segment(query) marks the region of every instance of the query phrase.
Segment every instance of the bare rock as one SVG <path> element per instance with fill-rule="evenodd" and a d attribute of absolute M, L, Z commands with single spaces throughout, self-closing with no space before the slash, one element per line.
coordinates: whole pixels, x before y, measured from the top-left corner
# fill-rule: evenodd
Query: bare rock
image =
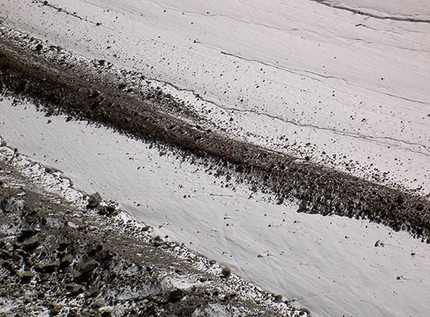
<path fill-rule="evenodd" d="M 92 271 L 96 268 L 98 267 L 98 262 L 93 259 L 91 259 L 83 264 L 82 264 L 81 268 L 81 272 L 84 273 L 88 273 Z"/>
<path fill-rule="evenodd" d="M 62 306 L 58 305 L 56 305 L 50 309 L 50 314 L 51 316 L 55 316 L 59 315 L 62 309 Z"/>
<path fill-rule="evenodd" d="M 22 241 L 21 247 L 25 250 L 27 251 L 32 250 L 36 248 L 40 245 L 41 239 L 40 237 L 36 235 L 28 239 L 23 242 Z"/>
<path fill-rule="evenodd" d="M 21 281 L 25 283 L 30 281 L 31 280 L 32 280 L 35 275 L 33 272 L 29 271 L 25 271 L 21 274 L 20 278 L 21 276 Z"/>
<path fill-rule="evenodd" d="M 112 205 L 107 205 L 109 206 L 99 206 L 99 210 L 98 211 L 100 215 L 111 216 L 116 214 L 116 206 Z"/>
<path fill-rule="evenodd" d="M 111 317 L 112 315 L 112 314 L 111 310 L 105 308 L 104 310 L 100 311 L 100 317 Z"/>
<path fill-rule="evenodd" d="M 20 242 L 24 241 L 32 237 L 37 234 L 37 231 L 32 229 L 23 229 L 20 234 L 17 238 L 17 241 Z"/>
<path fill-rule="evenodd" d="M 93 194 L 92 194 L 89 199 L 87 207 L 90 208 L 96 208 L 102 202 L 102 198 L 100 194 L 97 192 Z"/>
<path fill-rule="evenodd" d="M 163 245 L 164 243 L 163 239 L 159 236 L 156 236 L 153 241 L 154 246 L 158 247 Z"/>
<path fill-rule="evenodd" d="M 226 278 L 230 276 L 231 274 L 231 269 L 227 267 L 224 267 L 222 270 L 221 275 L 222 273 L 222 276 Z"/>
<path fill-rule="evenodd" d="M 174 290 L 169 292 L 169 301 L 172 302 L 176 302 L 180 300 L 181 300 L 184 295 L 184 291 L 178 288 Z"/>
<path fill-rule="evenodd" d="M 283 296 L 280 294 L 273 294 L 274 300 L 276 302 L 281 303 L 283 299 Z"/>
<path fill-rule="evenodd" d="M 309 210 L 307 204 L 305 200 L 302 200 L 300 204 L 299 203 L 299 207 L 297 211 L 298 212 L 307 212 Z"/>
<path fill-rule="evenodd" d="M 384 247 L 385 244 L 380 240 L 377 240 L 374 245 L 374 247 Z"/>
<path fill-rule="evenodd" d="M 39 54 L 41 52 L 43 48 L 43 45 L 42 44 L 38 44 L 35 49 Z"/>
<path fill-rule="evenodd" d="M 53 261 L 55 262 L 48 263 L 44 265 L 40 266 L 39 265 L 39 270 L 44 273 L 52 273 L 56 271 L 60 265 L 60 262 L 58 261 Z"/>
<path fill-rule="evenodd" d="M 67 290 L 73 295 L 77 295 L 83 292 L 84 290 L 83 286 L 79 284 L 69 284 L 67 285 L 66 286 Z"/>
<path fill-rule="evenodd" d="M 70 265 L 73 261 L 73 256 L 70 254 L 66 254 L 61 260 L 60 266 L 62 267 L 66 267 Z"/>

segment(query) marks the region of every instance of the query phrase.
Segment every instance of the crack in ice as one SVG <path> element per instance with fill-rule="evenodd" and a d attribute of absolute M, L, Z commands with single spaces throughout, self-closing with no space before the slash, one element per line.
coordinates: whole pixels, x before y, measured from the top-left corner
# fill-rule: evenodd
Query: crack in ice
<path fill-rule="evenodd" d="M 389 16 L 379 15 L 374 13 L 366 12 L 362 10 L 349 7 L 340 4 L 329 2 L 326 0 L 309 0 L 332 8 L 351 12 L 355 14 L 361 15 L 377 19 L 385 20 L 389 20 L 402 22 L 423 23 L 430 23 L 430 19 L 418 18 L 407 17 L 397 16 Z"/>

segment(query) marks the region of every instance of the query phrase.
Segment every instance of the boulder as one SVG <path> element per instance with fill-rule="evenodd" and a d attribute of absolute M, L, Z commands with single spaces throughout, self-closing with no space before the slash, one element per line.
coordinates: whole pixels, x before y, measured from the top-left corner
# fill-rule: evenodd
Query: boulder
<path fill-rule="evenodd" d="M 301 212 L 303 213 L 308 211 L 309 210 L 307 204 L 305 200 L 302 200 L 300 204 L 299 203 L 299 207 L 297 211 L 297 212 Z"/>
<path fill-rule="evenodd" d="M 73 261 L 73 256 L 70 254 L 66 254 L 63 258 L 62 256 L 61 263 L 61 267 L 66 267 L 70 265 Z"/>
<path fill-rule="evenodd" d="M 51 273 L 55 272 L 60 265 L 60 263 L 59 261 L 56 261 L 52 262 L 39 266 L 39 270 L 44 273 Z"/>
<path fill-rule="evenodd" d="M 26 251 L 34 249 L 40 245 L 41 239 L 40 237 L 36 235 L 24 241 L 23 241 L 21 245 L 22 249 L 26 250 Z"/>
<path fill-rule="evenodd" d="M 181 300 L 184 295 L 184 291 L 178 288 L 169 292 L 169 301 L 172 302 L 176 302 L 180 300 Z"/>
<path fill-rule="evenodd" d="M 81 268 L 81 272 L 84 273 L 88 273 L 92 271 L 96 268 L 98 267 L 98 262 L 93 259 L 90 259 L 90 260 L 82 264 Z"/>
<path fill-rule="evenodd" d="M 21 274 L 20 278 L 21 277 L 22 282 L 28 282 L 36 275 L 33 272 L 29 271 L 25 271 Z"/>
<path fill-rule="evenodd" d="M 89 199 L 87 207 L 90 208 L 96 208 L 102 202 L 102 198 L 100 194 L 97 192 L 93 194 L 92 194 Z"/>
<path fill-rule="evenodd" d="M 84 291 L 84 287 L 82 285 L 78 284 L 70 284 L 66 285 L 67 290 L 73 295 L 77 295 L 83 292 Z"/>
<path fill-rule="evenodd" d="M 227 267 L 225 267 L 223 268 L 221 273 L 223 277 L 229 277 L 231 274 L 231 269 Z"/>

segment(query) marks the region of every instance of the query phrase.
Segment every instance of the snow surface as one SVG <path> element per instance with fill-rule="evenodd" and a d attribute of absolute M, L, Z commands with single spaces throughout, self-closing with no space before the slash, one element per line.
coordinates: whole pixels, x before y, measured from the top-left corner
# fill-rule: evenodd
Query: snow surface
<path fill-rule="evenodd" d="M 15 149 L 5 146 L 2 138 L 0 138 L 0 160 L 13 167 L 26 177 L 23 179 L 14 175 L 8 176 L 10 171 L 1 175 L 6 182 L 2 184 L 2 188 L 10 187 L 23 189 L 27 186 L 34 188 L 28 181 L 29 180 L 40 189 L 63 197 L 81 211 L 86 209 L 90 197 L 73 188 L 69 179 L 65 178 L 61 172 L 47 168 L 32 160 Z M 252 284 L 245 281 L 233 273 L 224 282 L 207 280 L 205 284 L 219 291 L 221 296 L 234 293 L 244 302 L 250 300 L 261 304 L 270 310 L 284 316 L 309 316 L 306 309 L 298 309 L 281 301 L 276 300 L 275 295 L 271 295 Z M 126 288 L 119 296 L 121 300 L 139 297 L 143 295 L 163 293 L 167 290 L 178 288 L 185 290 L 195 287 L 199 288 L 202 283 L 201 278 L 193 273 L 181 274 L 180 278 L 172 276 L 170 271 L 161 270 L 157 275 L 161 282 L 158 286 L 153 283 L 142 285 L 138 291 Z M 165 250 L 175 258 L 179 258 L 188 263 L 192 263 L 193 267 L 201 272 L 206 272 L 215 276 L 221 276 L 224 265 L 210 263 L 208 259 L 195 253 L 185 246 L 174 243 L 170 245 L 171 249 Z M 120 213 L 110 217 L 108 223 L 102 220 L 102 230 L 110 230 L 122 234 L 131 226 L 140 227 L 144 225 L 131 218 L 124 210 L 116 210 Z M 248 315 L 252 313 L 246 307 L 237 307 L 232 309 L 219 311 L 212 308 L 226 306 L 214 304 L 205 309 L 205 316 L 230 317 Z M 8 314 L 13 307 L 17 308 L 17 301 L 10 301 L 0 296 L 0 313 Z M 150 227 L 138 234 L 140 241 L 153 241 L 151 234 L 154 228 Z M 23 206 L 23 200 L 13 199 L 7 204 L 6 209 L 20 210 Z M 2 224 L 3 231 L 9 236 L 16 234 L 17 225 Z M 135 273 L 136 266 L 129 266 L 120 270 L 122 274 Z M 50 316 L 48 311 L 42 309 L 30 316 Z M 63 226 L 59 220 L 49 219 L 50 225 L 57 226 Z M 69 220 L 66 224 L 73 229 L 80 226 Z M 121 316 L 121 307 L 117 307 L 116 316 Z M 101 205 L 116 203 L 111 201 L 101 201 Z M 99 229 L 92 225 L 87 228 L 91 231 Z M 73 299 L 71 305 L 80 306 Z M 83 298 L 84 294 L 79 294 L 76 299 Z M 100 313 L 109 306 L 99 308 Z M 141 258 L 142 254 L 137 252 L 136 256 Z M 17 196 L 25 195 L 24 191 Z M 80 217 L 76 213 L 74 217 Z M 21 301 L 22 297 L 16 300 Z M 97 216 L 94 212 L 92 216 Z M 61 203 L 65 201 L 57 201 Z"/>
<path fill-rule="evenodd" d="M 46 117 L 31 105 L 11 106 L 12 100 L 4 99 L 0 105 L 0 133 L 12 147 L 17 147 L 34 159 L 48 166 L 54 166 L 72 178 L 76 188 L 89 193 L 100 192 L 103 197 L 116 200 L 136 218 L 155 227 L 154 234 L 166 236 L 175 241 L 182 242 L 192 249 L 231 267 L 234 272 L 268 290 L 282 294 L 288 299 L 296 298 L 298 304 L 307 307 L 317 316 L 426 316 L 430 297 L 430 246 L 410 238 L 405 232 L 397 233 L 376 224 L 339 217 L 328 217 L 295 213 L 299 205 L 294 201 L 278 206 L 262 193 L 252 193 L 244 186 L 237 185 L 235 189 L 222 187 L 222 180 L 206 173 L 199 167 L 185 162 L 181 163 L 169 155 L 160 156 L 157 150 L 139 142 L 106 130 L 81 122 L 66 122 L 64 117 Z M 385 246 L 374 247 L 379 239 Z"/>
<path fill-rule="evenodd" d="M 374 18 L 326 6 L 314 1 L 214 1 L 164 0 L 119 2 L 111 0 L 52 0 L 47 7 L 40 1 L 0 1 L 0 18 L 18 29 L 92 59 L 105 59 L 120 67 L 138 70 L 193 104 L 200 112 L 235 136 L 301 157 L 310 156 L 314 161 L 372 179 L 373 173 L 389 175 L 388 183 L 395 183 L 430 194 L 430 119 L 429 115 L 430 99 L 430 24 Z M 335 1 L 337 6 L 359 7 L 402 17 L 426 15 L 430 8 L 424 1 L 378 1 L 376 5 L 364 0 L 349 0 L 344 2 Z"/>
<path fill-rule="evenodd" d="M 402 0 L 379 1 L 367 0 L 344 0 L 340 1 L 326 0 L 312 0 L 319 2 L 338 8 L 349 10 L 353 10 L 358 13 L 364 15 L 368 15 L 375 18 L 386 19 L 394 19 L 408 21 L 430 21 L 430 3 L 425 0 L 410 0 L 406 2 Z"/>
<path fill-rule="evenodd" d="M 430 119 L 429 115 L 430 97 L 430 23 L 401 21 L 397 18 L 425 19 L 428 6 L 422 1 L 405 2 L 344 0 L 335 6 L 365 9 L 377 18 L 331 7 L 314 1 L 181 1 L 165 0 L 120 2 L 107 0 L 52 0 L 47 7 L 40 1 L 0 0 L 0 20 L 11 26 L 91 59 L 105 59 L 118 66 L 140 71 L 159 85 L 193 105 L 233 136 L 302 157 L 308 155 L 318 162 L 370 178 L 374 170 L 389 173 L 389 182 L 420 190 L 424 195 L 430 192 Z M 156 233 L 187 244 L 191 248 L 232 267 L 233 271 L 265 289 L 280 293 L 308 308 L 317 316 L 427 316 L 430 306 L 430 247 L 418 241 L 375 224 L 337 217 L 297 214 L 297 202 L 293 201 L 280 206 L 270 203 L 270 197 L 258 193 L 252 195 L 246 187 L 224 188 L 221 180 L 206 174 L 201 168 L 178 161 L 171 155 L 161 155 L 146 145 L 111 132 L 78 122 L 67 122 L 61 117 L 46 118 L 31 105 L 11 107 L 11 101 L 6 99 L 0 103 L 0 133 L 9 144 L 46 165 L 60 169 L 73 180 L 77 188 L 89 193 L 97 191 L 107 198 L 116 200 L 137 219 L 158 227 Z M 374 247 L 379 239 L 385 246 Z"/>

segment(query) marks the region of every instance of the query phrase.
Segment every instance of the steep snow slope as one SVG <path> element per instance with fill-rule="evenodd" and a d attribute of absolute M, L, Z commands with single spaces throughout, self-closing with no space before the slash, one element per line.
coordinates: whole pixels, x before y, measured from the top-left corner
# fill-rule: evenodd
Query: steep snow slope
<path fill-rule="evenodd" d="M 386 8 L 388 19 L 374 18 L 331 7 L 314 1 L 200 1 L 128 1 L 124 3 L 110 0 L 76 1 L 55 0 L 46 5 L 41 1 L 19 0 L 1 3 L 0 17 L 18 28 L 91 58 L 110 60 L 117 65 L 141 71 L 147 76 L 167 85 L 167 89 L 193 103 L 198 110 L 233 135 L 302 157 L 308 156 L 316 161 L 372 179 L 399 183 L 409 188 L 418 188 L 424 195 L 429 193 L 429 102 L 428 84 L 430 80 L 430 24 L 425 22 L 396 21 L 391 15 L 405 17 L 425 15 L 429 7 L 418 1 L 405 3 L 379 2 L 376 6 L 364 1 L 336 2 L 336 6 L 364 7 L 383 13 Z"/>

